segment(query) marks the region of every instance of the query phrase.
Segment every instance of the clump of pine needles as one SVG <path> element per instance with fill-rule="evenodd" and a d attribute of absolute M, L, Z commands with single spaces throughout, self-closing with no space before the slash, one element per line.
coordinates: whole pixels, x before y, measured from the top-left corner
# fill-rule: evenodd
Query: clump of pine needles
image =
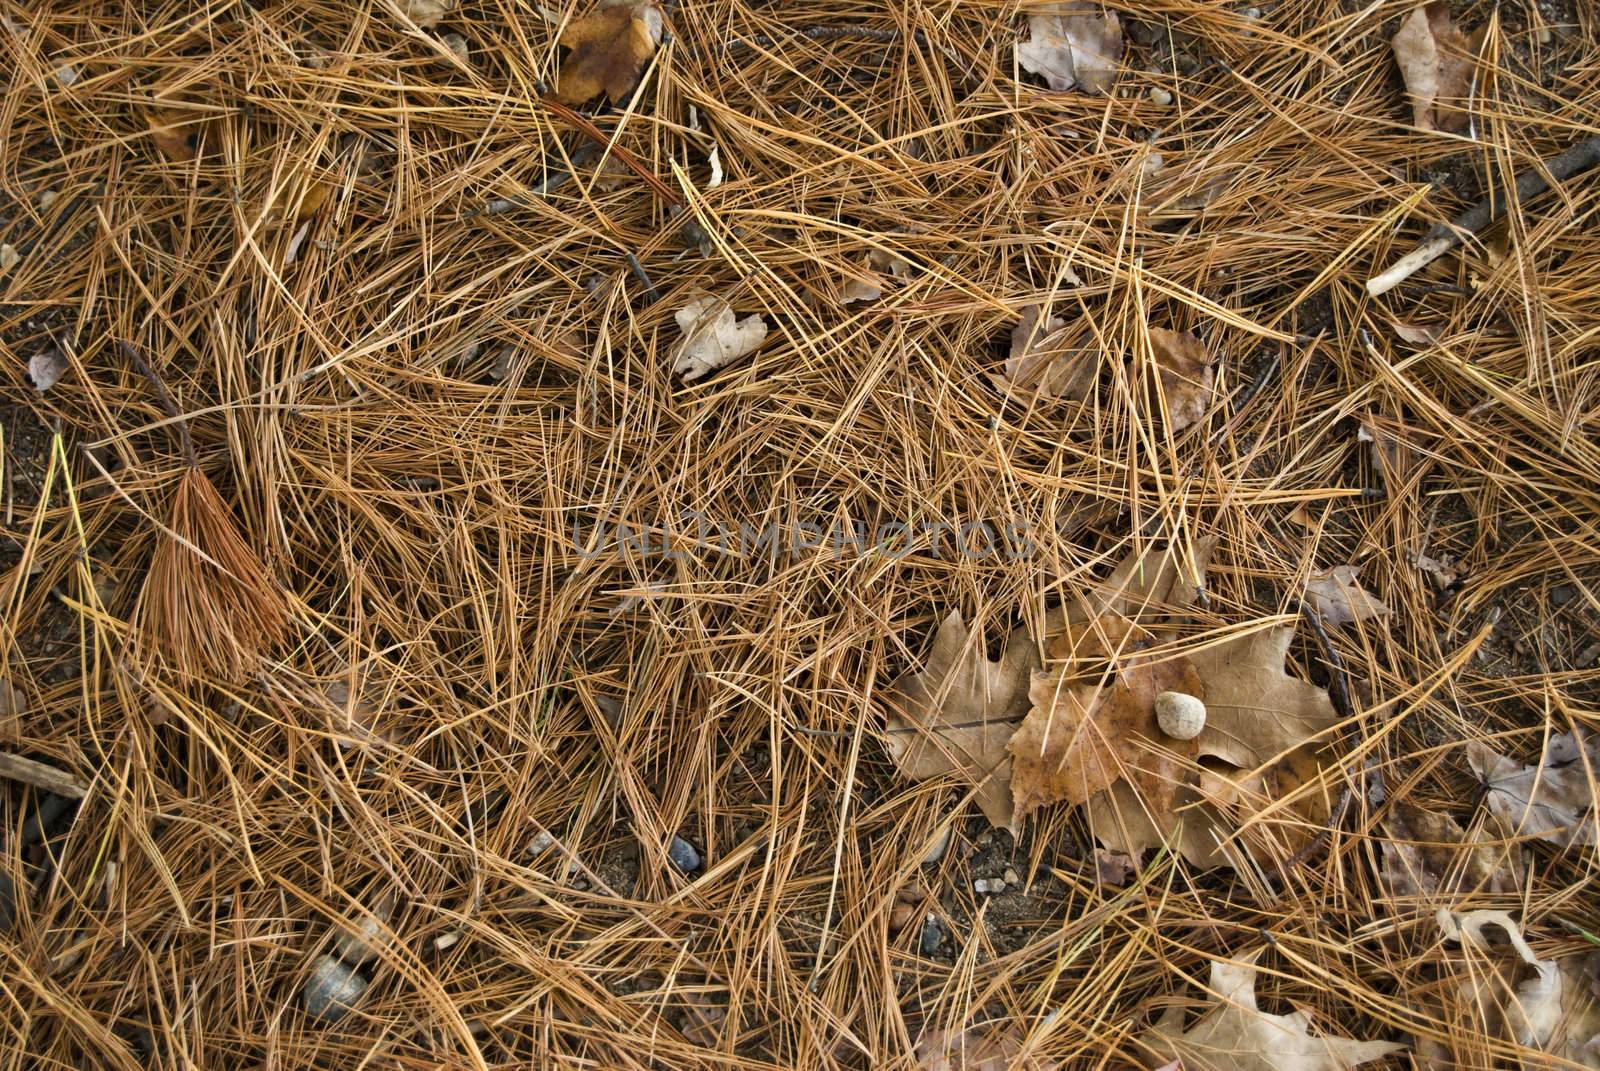
<path fill-rule="evenodd" d="M 89 792 L 45 835 L 33 790 L 0 782 L 0 867 L 18 888 L 16 927 L 0 937 L 0 1049 L 14 1065 L 163 1071 L 224 1066 L 913 1071 L 919 1038 L 976 1024 L 1014 1032 L 1046 1066 L 1114 1069 L 1146 1059 L 1136 1039 L 1168 1007 L 1200 1008 L 1210 962 L 1271 945 L 1258 986 L 1263 1008 L 1305 1008 L 1327 1035 L 1451 1041 L 1464 1067 L 1541 1058 L 1494 1034 L 1463 986 L 1489 953 L 1440 941 L 1438 908 L 1511 910 L 1541 956 L 1574 953 L 1600 928 L 1593 849 L 1497 842 L 1529 862 L 1518 890 L 1399 896 L 1378 881 L 1386 815 L 1369 784 L 1487 834 L 1464 749 L 1473 740 L 1528 760 L 1548 734 L 1600 726 L 1600 234 L 1600 180 L 1543 195 L 1377 299 L 1363 281 L 1494 186 L 1600 129 L 1600 23 L 1575 0 L 1455 0 L 1457 21 L 1486 31 L 1470 136 L 1416 130 L 1387 42 L 1415 1 L 1117 4 L 1128 42 L 1112 95 L 1050 91 L 1013 62 L 1027 22 L 1017 5 L 683 0 L 629 101 L 584 107 L 585 131 L 540 99 L 560 67 L 559 28 L 592 8 L 482 0 L 253 0 L 250 4 L 53 0 L 0 7 L 0 51 L 12 76 L 0 136 L 0 238 L 19 258 L 0 278 L 0 653 L 17 701 L 0 718 L 5 747 L 73 773 Z M 1332 633 L 1354 711 L 1326 741 L 1336 759 L 1304 792 L 1350 803 L 1336 829 L 1292 829 L 1317 850 L 1235 873 L 1159 857 L 1127 885 L 1103 881 L 1080 813 L 1046 807 L 1014 839 L 988 829 L 959 778 L 909 782 L 888 758 L 881 696 L 953 610 L 996 647 L 1138 547 L 1218 542 L 1192 642 L 1274 620 L 1300 628 L 1289 671 L 1328 684 L 1329 661 L 1295 613 L 1309 574 L 1351 563 L 1391 616 Z M 999 385 L 1012 326 L 1034 304 L 1063 322 L 1058 344 L 1095 362 L 1082 398 L 1045 398 Z M 1149 414 L 1151 328 L 1194 332 L 1214 361 L 1215 392 L 1201 420 L 1176 432 Z M 759 350 L 691 384 L 672 374 L 678 310 L 706 293 L 768 326 Z M 928 544 L 836 556 L 831 526 L 1025 524 L 1033 552 L 970 557 Z M 333 1024 L 306 1017 L 298 997 L 319 956 L 394 897 L 355 1009 Z M 169 410 L 117 344 L 160 335 Z M 38 392 L 23 370 L 47 346 L 67 356 L 60 381 Z M 784 532 L 782 553 L 739 553 L 741 533 Z M 707 863 L 685 875 L 667 855 L 678 835 Z M 1010 867 L 1020 880 L 1000 896 L 973 891 Z"/>

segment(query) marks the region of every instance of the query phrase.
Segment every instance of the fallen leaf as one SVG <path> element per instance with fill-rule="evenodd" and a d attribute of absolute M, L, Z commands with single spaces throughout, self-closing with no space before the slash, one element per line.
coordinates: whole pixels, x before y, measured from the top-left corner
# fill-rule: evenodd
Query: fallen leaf
<path fill-rule="evenodd" d="M 454 0 L 398 0 L 398 7 L 403 14 L 420 28 L 431 28 L 437 25 L 454 6 Z"/>
<path fill-rule="evenodd" d="M 1202 764 L 1197 793 L 1209 806 L 1194 808 L 1184 814 L 1186 823 L 1197 826 L 1210 853 L 1204 858 L 1213 865 L 1237 866 L 1238 857 L 1220 846 L 1227 842 L 1250 857 L 1261 870 L 1274 871 L 1298 853 L 1308 848 L 1319 831 L 1327 827 L 1333 805 L 1323 772 L 1333 764 L 1333 758 L 1324 748 L 1300 747 L 1267 766 L 1251 771 L 1213 762 Z M 1299 791 L 1306 785 L 1317 786 L 1308 791 Z"/>
<path fill-rule="evenodd" d="M 1369 415 L 1361 420 L 1357 436 L 1358 441 L 1368 443 L 1372 463 L 1392 497 L 1403 491 L 1418 468 L 1420 454 L 1397 430 Z"/>
<path fill-rule="evenodd" d="M 1209 989 L 1214 1003 L 1189 1030 L 1183 1030 L 1184 1012 L 1180 1007 L 1169 1007 L 1142 1040 L 1161 1060 L 1179 1058 L 1185 1071 L 1345 1071 L 1405 1048 L 1404 1044 L 1379 1041 L 1359 1041 L 1333 1036 L 1314 1037 L 1308 1033 L 1309 1015 L 1301 1010 L 1278 1016 L 1260 1010 L 1254 992 L 1260 951 L 1239 962 L 1215 960 L 1211 963 Z"/>
<path fill-rule="evenodd" d="M 1097 882 L 1118 886 L 1125 884 L 1137 869 L 1136 861 L 1128 853 L 1097 848 L 1094 853 Z"/>
<path fill-rule="evenodd" d="M 1198 738 L 1200 754 L 1218 757 L 1235 766 L 1254 769 L 1298 747 L 1339 720 L 1326 690 L 1288 675 L 1283 668 L 1294 633 L 1292 628 L 1282 626 L 1256 631 L 1191 654 L 1191 659 L 1204 685 L 1208 713 L 1206 726 Z"/>
<path fill-rule="evenodd" d="M 1203 695 L 1202 683 L 1186 657 L 1154 661 L 1147 658 L 1124 660 L 1108 682 L 1072 683 L 1071 665 L 1051 673 L 1035 673 L 1029 693 L 1032 707 L 1008 745 L 1013 758 L 1012 786 L 1017 822 L 1042 805 L 1059 801 L 1080 806 L 1121 779 L 1128 781 L 1159 824 L 1172 816 L 1175 792 L 1184 779 L 1186 763 L 1196 758 L 1195 740 L 1179 741 L 1160 733 L 1154 711 L 1155 696 L 1164 690 Z"/>
<path fill-rule="evenodd" d="M 1008 391 L 1038 394 L 1045 397 L 1081 400 L 1086 397 L 1095 377 L 1097 349 L 1072 345 L 1069 340 L 1066 321 L 1056 316 L 1043 317 L 1041 306 L 1032 305 L 1022 308 L 1020 322 L 1012 329 L 1009 353 L 1002 372 L 996 379 L 997 384 Z"/>
<path fill-rule="evenodd" d="M 1414 556 L 1412 564 L 1420 571 L 1424 573 L 1439 590 L 1447 589 L 1458 580 L 1458 571 L 1454 566 L 1429 556 L 1420 554 Z"/>
<path fill-rule="evenodd" d="M 675 313 L 674 318 L 684 337 L 677 351 L 672 369 L 691 381 L 747 355 L 759 347 L 767 333 L 767 326 L 760 316 L 753 314 L 740 321 L 723 298 L 708 295 L 693 299 Z"/>
<path fill-rule="evenodd" d="M 1538 974 L 1519 985 L 1516 1002 L 1511 1002 L 1508 1013 L 1517 1042 L 1585 1067 L 1600 1069 L 1600 954 L 1599 950 L 1535 964 Z"/>
<path fill-rule="evenodd" d="M 624 102 L 637 85 L 641 72 L 661 41 L 663 25 L 659 10 L 651 3 L 632 4 L 624 2 L 607 5 L 589 15 L 570 22 L 560 36 L 560 44 L 570 50 L 556 81 L 555 95 L 558 100 L 573 105 L 581 104 L 604 92 L 614 105 Z"/>
<path fill-rule="evenodd" d="M 1017 1062 L 1024 1046 L 1017 1026 L 1013 1025 L 1001 1030 L 981 1031 L 974 1029 L 955 1031 L 933 1030 L 925 1033 L 916 1045 L 915 1054 L 919 1071 L 1046 1071 L 1053 1066 L 1032 1055 Z"/>
<path fill-rule="evenodd" d="M 1393 801 L 1382 824 L 1383 832 L 1381 878 L 1392 896 L 1431 896 L 1437 894 L 1512 892 L 1518 887 L 1513 859 L 1507 851 L 1482 842 L 1467 842 L 1465 830 L 1448 814 L 1426 810 L 1402 800 Z"/>
<path fill-rule="evenodd" d="M 1539 766 L 1525 766 L 1478 743 L 1468 744 L 1468 762 L 1487 787 L 1486 802 L 1491 813 L 1505 826 L 1509 836 L 1534 836 L 1563 847 L 1596 844 L 1595 783 L 1600 777 L 1600 736 L 1586 733 L 1581 739 L 1569 734 L 1551 735 Z"/>
<path fill-rule="evenodd" d="M 1119 19 L 1115 13 L 1098 14 L 1095 8 L 1074 4 L 1056 4 L 1029 15 L 1030 41 L 1015 44 L 1015 58 L 1022 69 L 1041 76 L 1052 90 L 1063 91 L 1077 87 L 1092 93 L 1108 93 L 1120 68 L 1123 40 Z"/>
<path fill-rule="evenodd" d="M 70 364 L 65 354 L 59 347 L 51 346 L 37 352 L 30 358 L 27 373 L 36 390 L 41 393 L 49 390 L 58 382 L 69 368 Z"/>
<path fill-rule="evenodd" d="M 1209 406 L 1214 386 L 1213 358 L 1196 336 L 1188 332 L 1178 332 L 1161 328 L 1149 328 L 1152 352 L 1156 363 L 1163 410 L 1169 430 L 1176 432 L 1200 420 Z"/>
<path fill-rule="evenodd" d="M 980 786 L 975 799 L 995 827 L 1013 828 L 1011 757 L 1006 745 L 1028 709 L 1030 675 L 1040 664 L 1034 644 L 1020 628 L 1009 637 L 999 662 L 991 662 L 958 613 L 953 611 L 939 626 L 923 669 L 903 675 L 890 686 L 884 698 L 889 712 L 887 728 L 889 752 L 902 773 L 917 780 L 959 773 Z"/>
<path fill-rule="evenodd" d="M 1306 586 L 1306 594 L 1312 606 L 1329 626 L 1335 627 L 1357 622 L 1369 621 L 1389 614 L 1391 609 L 1360 586 L 1355 567 L 1341 564 L 1326 572 L 1312 575 Z"/>
<path fill-rule="evenodd" d="M 1392 324 L 1395 334 L 1404 341 L 1416 345 L 1430 345 L 1438 341 L 1437 331 L 1430 325 L 1418 325 L 1397 321 Z"/>
<path fill-rule="evenodd" d="M 1470 116 L 1464 107 L 1471 90 L 1477 51 L 1484 35 L 1481 28 L 1469 38 L 1456 27 L 1451 17 L 1448 3 L 1438 0 L 1418 7 L 1403 21 L 1391 44 L 1412 104 L 1415 125 L 1424 130 L 1459 132 L 1467 129 Z"/>
<path fill-rule="evenodd" d="M 1535 966 L 1539 961 L 1524 937 L 1520 926 L 1503 910 L 1482 909 L 1461 913 L 1453 912 L 1446 908 L 1439 908 L 1436 914 L 1436 921 L 1444 939 L 1486 950 L 1492 949 L 1493 945 L 1484 935 L 1485 926 L 1498 926 L 1507 936 L 1512 946 L 1526 963 Z"/>
<path fill-rule="evenodd" d="M 199 119 L 190 111 L 171 107 L 153 109 L 149 119 L 151 141 L 164 157 L 175 162 L 186 162 L 194 160 L 202 147 L 209 120 Z"/>

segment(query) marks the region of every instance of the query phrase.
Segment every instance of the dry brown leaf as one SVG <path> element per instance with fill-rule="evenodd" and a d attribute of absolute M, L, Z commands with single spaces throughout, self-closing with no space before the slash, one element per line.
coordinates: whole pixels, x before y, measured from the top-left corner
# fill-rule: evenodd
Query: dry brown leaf
<path fill-rule="evenodd" d="M 560 36 L 560 44 L 570 50 L 560 69 L 555 88 L 555 98 L 568 104 L 581 104 L 604 92 L 613 104 L 621 104 L 633 92 L 646 63 L 654 53 L 663 35 L 660 11 L 651 3 L 637 4 L 620 3 L 602 7 L 590 15 L 571 21 Z"/>
<path fill-rule="evenodd" d="M 1056 4 L 1029 15 L 1030 41 L 1015 44 L 1015 58 L 1022 69 L 1041 76 L 1051 89 L 1061 91 L 1080 88 L 1087 92 L 1108 94 L 1120 68 L 1123 40 L 1119 19 L 1115 13 L 1102 14 L 1095 8 L 1077 4 Z"/>
<path fill-rule="evenodd" d="M 685 381 L 691 381 L 747 355 L 759 347 L 767 333 L 767 326 L 759 315 L 753 314 L 739 320 L 725 299 L 706 295 L 691 300 L 673 316 L 684 336 L 675 355 L 673 371 L 683 374 Z"/>
<path fill-rule="evenodd" d="M 1215 847 L 1230 839 L 1262 869 L 1272 872 L 1297 853 L 1309 847 L 1318 831 L 1326 828 L 1333 806 L 1323 771 L 1333 765 L 1333 757 L 1324 749 L 1302 746 L 1262 769 L 1245 770 L 1212 761 L 1203 764 L 1197 792 L 1207 805 L 1184 812 L 1185 823 L 1195 827 L 1210 854 L 1203 859 L 1190 858 L 1191 862 L 1235 866 L 1238 858 L 1226 848 L 1219 853 Z M 1299 790 L 1308 785 L 1317 786 L 1303 792 Z"/>
<path fill-rule="evenodd" d="M 1564 847 L 1596 844 L 1596 783 L 1600 778 L 1600 735 L 1586 734 L 1580 738 L 1569 733 L 1550 736 L 1541 764 L 1527 767 L 1478 743 L 1469 744 L 1468 757 L 1471 767 L 1485 783 L 1488 808 L 1512 836 L 1532 836 Z"/>
<path fill-rule="evenodd" d="M 1412 104 L 1415 125 L 1424 130 L 1459 132 L 1467 129 L 1470 117 L 1464 105 L 1471 91 L 1476 53 L 1482 38 L 1482 28 L 1469 38 L 1456 27 L 1451 17 L 1448 2 L 1431 2 L 1417 8 L 1403 21 L 1391 44 Z"/>
<path fill-rule="evenodd" d="M 903 675 L 890 686 L 884 701 L 890 712 L 887 727 L 889 752 L 903 774 L 919 780 L 957 772 L 981 786 L 975 799 L 994 827 L 1012 828 L 1011 758 L 1006 745 L 1029 706 L 1028 693 L 1031 674 L 1040 664 L 1034 644 L 1020 628 L 1010 636 L 999 662 L 989 662 L 982 646 L 963 623 L 960 613 L 954 611 L 941 623 L 923 669 Z"/>
<path fill-rule="evenodd" d="M 209 121 L 199 118 L 194 112 L 179 108 L 164 107 L 151 110 L 149 118 L 150 136 L 152 142 L 163 156 L 172 161 L 185 162 L 194 160 L 199 150 L 203 148 L 204 135 Z"/>
<path fill-rule="evenodd" d="M 1149 328 L 1152 352 L 1158 369 L 1158 381 L 1167 425 L 1174 433 L 1199 421 L 1209 406 L 1214 387 L 1213 358 L 1196 336 L 1188 332 L 1178 332 L 1161 328 Z"/>
<path fill-rule="evenodd" d="M 1207 725 L 1198 738 L 1200 754 L 1218 757 L 1235 766 L 1253 770 L 1298 747 L 1339 720 L 1326 690 L 1288 675 L 1283 668 L 1294 633 L 1288 626 L 1256 631 L 1190 655 L 1206 691 Z"/>
<path fill-rule="evenodd" d="M 1518 888 L 1514 859 L 1506 851 L 1481 842 L 1467 842 L 1464 829 L 1448 814 L 1425 810 L 1402 800 L 1394 800 L 1382 825 L 1386 839 L 1382 843 L 1382 880 L 1392 896 L 1430 896 L 1436 894 L 1510 892 Z"/>
<path fill-rule="evenodd" d="M 1044 397 L 1081 400 L 1086 397 L 1095 377 L 1097 349 L 1070 345 L 1065 319 L 1054 316 L 1043 317 L 1041 306 L 1031 305 L 1022 309 L 1020 319 L 1011 332 L 1009 353 L 1002 374 L 994 378 L 998 385 L 1009 392 L 1034 393 Z"/>
<path fill-rule="evenodd" d="M 1416 345 L 1431 345 L 1439 340 L 1436 329 L 1429 325 L 1412 324 L 1395 320 L 1392 325 L 1395 334 L 1404 341 Z"/>
<path fill-rule="evenodd" d="M 1391 496 L 1401 493 L 1416 472 L 1420 461 L 1419 453 L 1401 433 L 1390 425 L 1368 415 L 1360 421 L 1357 440 L 1368 443 L 1373 466 L 1378 472 Z"/>
<path fill-rule="evenodd" d="M 1312 606 L 1329 626 L 1339 626 L 1376 619 L 1390 613 L 1390 608 L 1361 587 L 1354 566 L 1342 565 L 1312 576 L 1306 584 L 1306 595 Z"/>
<path fill-rule="evenodd" d="M 1154 712 L 1155 695 L 1168 690 L 1202 696 L 1203 686 L 1187 658 L 1161 660 L 1139 659 L 1125 661 L 1107 683 L 1073 683 L 1071 666 L 1054 672 L 1035 674 L 1030 691 L 1031 709 L 1008 746 L 1013 758 L 1013 789 L 1017 822 L 1042 805 L 1062 801 L 1079 806 L 1121 779 L 1130 782 L 1156 822 L 1164 825 L 1172 814 L 1175 792 L 1184 779 L 1186 762 L 1195 759 L 1195 742 L 1171 739 L 1160 732 Z"/>
<path fill-rule="evenodd" d="M 403 14 L 420 28 L 431 28 L 437 25 L 454 6 L 454 0 L 398 0 L 398 7 Z"/>
<path fill-rule="evenodd" d="M 983 1031 L 972 1028 L 954 1032 L 941 1030 L 929 1031 L 918 1041 L 915 1052 L 919 1071 L 1047 1071 L 1055 1065 L 1032 1055 L 1018 1062 L 1023 1049 L 1023 1041 L 1015 1024 L 1003 1029 Z"/>
<path fill-rule="evenodd" d="M 1379 1041 L 1359 1041 L 1333 1036 L 1313 1036 L 1309 1034 L 1310 1017 L 1303 1010 L 1277 1016 L 1260 1010 L 1254 993 L 1260 951 L 1238 962 L 1212 960 L 1208 987 L 1214 1003 L 1189 1030 L 1183 1030 L 1184 1012 L 1180 1007 L 1169 1007 L 1141 1041 L 1162 1060 L 1181 1059 L 1184 1071 L 1345 1071 L 1405 1048 L 1404 1044 Z"/>

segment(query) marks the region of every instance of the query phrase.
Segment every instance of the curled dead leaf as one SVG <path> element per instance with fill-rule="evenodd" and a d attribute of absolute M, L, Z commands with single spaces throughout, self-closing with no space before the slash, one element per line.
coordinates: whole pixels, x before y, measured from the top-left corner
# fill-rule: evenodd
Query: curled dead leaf
<path fill-rule="evenodd" d="M 1448 3 L 1436 0 L 1417 8 L 1404 20 L 1391 45 L 1412 103 L 1414 123 L 1421 129 L 1460 132 L 1467 128 L 1470 117 L 1465 105 L 1472 88 L 1476 54 L 1484 33 L 1482 27 L 1470 37 L 1454 25 Z"/>
<path fill-rule="evenodd" d="M 1180 1058 L 1186 1071 L 1345 1071 L 1405 1048 L 1404 1044 L 1372 1040 L 1360 1041 L 1330 1035 L 1312 1036 L 1309 1032 L 1310 1016 L 1301 1010 L 1281 1016 L 1261 1011 L 1254 992 L 1260 951 L 1238 961 L 1213 960 L 1211 964 L 1208 990 L 1214 1001 L 1191 1028 L 1185 1029 L 1183 1008 L 1170 1006 L 1141 1041 L 1161 1061 Z"/>
<path fill-rule="evenodd" d="M 1498 848 L 1485 842 L 1467 841 L 1464 829 L 1448 814 L 1426 810 L 1402 800 L 1394 800 L 1382 825 L 1386 840 L 1382 842 L 1382 880 L 1392 896 L 1403 896 L 1514 891 L 1518 886 L 1514 856 L 1503 846 Z"/>
<path fill-rule="evenodd" d="M 1196 336 L 1188 332 L 1179 332 L 1161 328 L 1150 328 L 1149 333 L 1161 398 L 1160 409 L 1170 430 L 1176 432 L 1199 421 L 1209 406 L 1214 387 L 1213 358 Z"/>

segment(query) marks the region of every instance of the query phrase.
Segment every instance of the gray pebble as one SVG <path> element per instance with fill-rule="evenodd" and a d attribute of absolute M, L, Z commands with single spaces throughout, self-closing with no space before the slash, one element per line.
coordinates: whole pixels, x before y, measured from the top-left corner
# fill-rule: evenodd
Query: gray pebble
<path fill-rule="evenodd" d="M 932 955 L 936 953 L 942 944 L 944 937 L 942 928 L 936 916 L 930 913 L 927 917 L 920 938 L 920 950 L 925 955 Z"/>
<path fill-rule="evenodd" d="M 1563 583 L 1550 588 L 1549 601 L 1553 606 L 1562 606 L 1573 600 L 1577 591 L 1573 585 Z"/>
<path fill-rule="evenodd" d="M 1152 87 L 1148 93 L 1149 99 L 1154 103 L 1161 106 L 1168 106 L 1173 103 L 1174 97 L 1172 93 L 1164 88 L 1156 87 Z"/>
<path fill-rule="evenodd" d="M 952 825 L 946 825 L 935 838 L 921 861 L 925 864 L 938 863 L 948 850 L 953 834 L 953 829 Z"/>
<path fill-rule="evenodd" d="M 973 888 L 976 893 L 988 895 L 1003 892 L 1005 888 L 1005 882 L 998 878 L 978 878 L 973 883 Z"/>
<path fill-rule="evenodd" d="M 312 1016 L 327 1022 L 337 1021 L 359 1000 L 368 985 L 368 981 L 351 967 L 329 954 L 317 957 L 303 989 L 302 996 L 306 1011 Z"/>
<path fill-rule="evenodd" d="M 668 856 L 673 865 L 685 873 L 692 873 L 701 869 L 702 861 L 700 854 L 690 843 L 679 836 L 674 835 L 668 849 Z"/>
<path fill-rule="evenodd" d="M 1008 886 L 1014 886 L 1020 884 L 1020 877 L 1015 869 L 1008 867 L 1004 872 L 1004 880 Z"/>
<path fill-rule="evenodd" d="M 531 856 L 538 856 L 547 850 L 555 844 L 555 838 L 547 831 L 541 831 L 531 838 L 526 849 L 527 853 Z"/>

